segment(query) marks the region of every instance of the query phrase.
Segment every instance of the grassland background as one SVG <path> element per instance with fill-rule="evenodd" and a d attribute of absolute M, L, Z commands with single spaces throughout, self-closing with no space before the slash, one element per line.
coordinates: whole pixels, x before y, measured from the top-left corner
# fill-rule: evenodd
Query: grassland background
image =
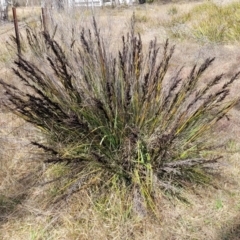
<path fill-rule="evenodd" d="M 230 120 L 224 118 L 218 125 L 217 133 L 220 142 L 229 142 L 222 154 L 230 152 L 230 157 L 225 158 L 219 166 L 221 174 L 217 176 L 213 186 L 202 186 L 192 185 L 181 193 L 189 199 L 189 205 L 173 197 L 170 201 L 165 195 L 159 196 L 160 211 L 158 220 L 149 217 L 137 216 L 133 219 L 128 219 L 121 208 L 115 210 L 115 214 L 109 215 L 107 209 L 96 208 L 85 191 L 75 194 L 66 202 L 55 205 L 48 204 L 54 194 L 54 185 L 41 186 L 40 182 L 62 173 L 64 169 L 53 167 L 46 171 L 44 165 L 38 160 L 42 157 L 37 150 L 28 143 L 36 137 L 36 130 L 1 107 L 0 112 L 0 216 L 0 239 L 7 239 L 136 239 L 215 239 L 240 239 L 240 165 L 239 161 L 240 139 L 240 105 L 237 105 L 231 112 L 229 116 Z M 220 71 L 230 74 L 239 68 L 240 53 L 239 42 L 218 43 L 209 41 L 200 42 L 193 38 L 173 38 L 164 23 L 173 19 L 176 15 L 191 11 L 194 6 L 201 4 L 201 2 L 181 2 L 183 3 L 160 4 L 125 7 L 112 9 L 100 9 L 95 11 L 100 27 L 117 45 L 118 39 L 128 26 L 131 15 L 134 10 L 137 21 L 137 29 L 142 35 L 143 41 L 146 45 L 150 39 L 156 36 L 160 47 L 168 36 L 172 45 L 176 43 L 176 49 L 170 70 L 174 71 L 176 67 L 184 65 L 186 74 L 195 63 L 200 63 L 207 57 L 217 57 L 213 67 L 205 76 L 203 81 L 206 81 Z M 11 73 L 9 69 L 12 52 L 5 47 L 5 42 L 13 32 L 12 22 L 0 26 L 0 77 L 11 81 Z M 20 16 L 24 20 L 19 26 L 23 31 L 27 19 L 33 27 L 39 22 L 39 9 L 36 10 L 37 14 L 31 14 L 34 8 L 22 9 Z M 91 16 L 88 11 L 79 13 L 80 20 L 84 20 Z M 234 95 L 239 94 L 238 82 L 230 94 Z M 113 206 L 117 206 L 118 199 L 113 195 L 111 200 Z M 65 15 L 58 20 L 64 24 Z M 4 97 L 1 90 L 0 101 Z"/>

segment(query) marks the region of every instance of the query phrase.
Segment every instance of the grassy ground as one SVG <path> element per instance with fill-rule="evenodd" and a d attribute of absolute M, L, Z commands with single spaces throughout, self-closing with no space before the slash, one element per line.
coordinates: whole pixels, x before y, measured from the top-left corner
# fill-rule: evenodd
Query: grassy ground
<path fill-rule="evenodd" d="M 240 105 L 238 105 L 229 113 L 230 122 L 226 117 L 219 122 L 216 134 L 219 138 L 219 143 L 228 142 L 222 153 L 226 157 L 219 165 L 220 174 L 216 175 L 213 186 L 198 186 L 190 183 L 188 190 L 182 190 L 182 195 L 188 199 L 189 203 L 159 193 L 157 217 L 140 215 L 133 216 L 129 220 L 127 211 L 119 204 L 119 199 L 125 193 L 113 193 L 110 199 L 104 199 L 96 204 L 92 198 L 92 193 L 85 189 L 65 201 L 61 201 L 56 204 L 52 204 L 52 199 L 57 195 L 55 183 L 42 186 L 41 183 L 58 176 L 65 171 L 64 167 L 54 166 L 46 171 L 46 166 L 38 161 L 41 157 L 41 153 L 29 144 L 30 139 L 36 138 L 36 130 L 1 107 L 0 114 L 0 239 L 25 239 L 120 239 L 180 239 L 212 239 L 217 240 L 240 239 L 240 133 Z M 184 74 L 188 72 L 193 64 L 200 63 L 207 57 L 217 57 L 213 69 L 205 75 L 204 82 L 219 72 L 233 73 L 238 67 L 240 53 L 238 41 L 224 43 L 212 41 L 202 42 L 190 37 L 173 38 L 170 31 L 173 26 L 166 25 L 178 16 L 192 11 L 195 6 L 202 3 L 189 3 L 157 5 L 146 5 L 127 8 L 110 9 L 100 9 L 95 13 L 100 22 L 100 26 L 109 26 L 102 29 L 116 44 L 110 47 L 116 48 L 118 35 L 124 33 L 134 9 L 137 22 L 137 29 L 142 35 L 144 45 L 153 37 L 157 37 L 160 47 L 167 37 L 171 37 L 170 42 L 176 44 L 176 51 L 170 68 L 173 70 L 180 65 L 185 65 Z M 0 49 L 1 53 L 0 78 L 11 80 L 11 74 L 7 68 L 10 64 L 12 52 L 6 49 L 3 44 L 13 30 L 11 23 L 0 27 Z M 87 19 L 90 15 L 89 11 L 76 13 L 81 20 Z M 234 95 L 239 94 L 237 83 L 230 94 Z M 19 14 L 19 18 L 25 21 L 32 18 Z M 59 23 L 64 22 L 65 16 L 59 16 Z M 33 18 L 37 25 L 37 19 Z"/>

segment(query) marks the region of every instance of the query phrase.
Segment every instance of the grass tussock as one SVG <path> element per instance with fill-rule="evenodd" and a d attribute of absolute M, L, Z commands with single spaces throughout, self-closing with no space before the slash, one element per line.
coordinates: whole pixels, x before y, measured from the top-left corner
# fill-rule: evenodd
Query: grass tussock
<path fill-rule="evenodd" d="M 27 29 L 27 43 L 24 54 L 15 61 L 14 74 L 25 86 L 21 88 L 1 80 L 6 96 L 5 104 L 8 109 L 40 129 L 45 138 L 31 143 L 44 151 L 46 155 L 43 160 L 50 165 L 55 164 L 63 167 L 55 168 L 55 177 L 59 183 L 54 194 L 57 200 L 65 198 L 82 189 L 89 189 L 95 206 L 107 210 L 111 202 L 112 191 L 116 193 L 122 201 L 121 210 L 127 218 L 133 211 L 145 216 L 147 209 L 154 210 L 159 188 L 176 193 L 179 186 L 185 186 L 188 182 L 207 183 L 210 179 L 209 170 L 220 157 L 216 152 L 217 147 L 209 136 L 216 123 L 225 116 L 239 99 L 228 99 L 229 87 L 238 79 L 240 72 L 236 73 L 228 81 L 221 83 L 224 74 L 218 75 L 208 81 L 205 86 L 199 87 L 199 81 L 208 68 L 212 65 L 214 58 L 207 59 L 199 66 L 194 66 L 187 77 L 181 77 L 182 68 L 178 69 L 170 80 L 166 78 L 174 50 L 167 41 L 162 50 L 158 47 L 156 39 L 151 41 L 147 52 L 144 51 L 141 36 L 134 33 L 134 17 L 132 17 L 130 32 L 122 37 L 122 46 L 118 52 L 110 52 L 94 18 L 91 29 L 82 29 L 79 38 L 73 37 L 68 41 L 54 39 L 54 34 L 42 33 Z M 35 61 L 29 61 L 29 50 Z"/>
<path fill-rule="evenodd" d="M 195 7 L 189 12 L 177 16 L 172 19 L 169 25 L 171 34 L 175 37 L 180 38 L 193 38 L 204 42 L 208 41 L 213 42 L 222 42 L 226 43 L 240 41 L 240 28 L 238 23 L 240 19 L 240 3 L 236 2 L 226 5 L 218 5 L 212 2 L 206 2 Z"/>

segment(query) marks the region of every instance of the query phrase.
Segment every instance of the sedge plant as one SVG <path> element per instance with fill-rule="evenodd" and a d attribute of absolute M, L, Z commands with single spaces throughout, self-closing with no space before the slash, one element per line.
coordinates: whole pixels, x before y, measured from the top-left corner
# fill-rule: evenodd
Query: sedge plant
<path fill-rule="evenodd" d="M 101 196 L 101 201 L 106 201 L 113 191 L 124 192 L 127 197 L 122 200 L 132 202 L 136 209 L 154 209 L 155 193 L 157 189 L 163 189 L 171 191 L 178 186 L 183 186 L 188 182 L 206 183 L 209 179 L 209 169 L 221 156 L 212 152 L 216 147 L 208 136 L 218 121 L 223 118 L 239 99 L 228 99 L 229 88 L 239 76 L 240 71 L 227 81 L 222 82 L 223 74 L 218 75 L 208 81 L 204 86 L 200 86 L 199 81 L 213 62 L 215 58 L 208 58 L 199 66 L 194 66 L 187 77 L 181 77 L 182 68 L 175 72 L 171 79 L 166 80 L 174 50 L 166 40 L 161 54 L 156 39 L 150 42 L 148 50 L 144 51 L 142 40 L 140 35 L 135 34 L 133 16 L 129 33 L 122 37 L 122 47 L 117 51 L 110 51 L 104 40 L 94 18 L 90 29 L 82 29 L 78 39 L 74 39 L 67 47 L 65 41 L 57 40 L 47 32 L 39 33 L 27 28 L 27 43 L 32 57 L 42 63 L 38 65 L 29 59 L 29 52 L 25 55 L 18 56 L 13 71 L 17 79 L 21 81 L 24 87 L 19 87 L 1 79 L 1 84 L 5 91 L 6 96 L 5 103 L 6 107 L 23 119 L 40 129 L 43 138 L 32 143 L 43 150 L 47 156 L 42 160 L 51 165 L 55 164 L 66 165 L 69 170 L 62 175 L 68 179 L 60 190 L 61 196 L 65 196 L 86 187 L 97 192 L 96 196 Z"/>

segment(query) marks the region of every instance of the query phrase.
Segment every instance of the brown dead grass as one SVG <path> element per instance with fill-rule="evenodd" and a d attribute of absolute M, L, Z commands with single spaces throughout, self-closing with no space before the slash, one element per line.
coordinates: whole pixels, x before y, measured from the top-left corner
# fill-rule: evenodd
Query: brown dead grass
<path fill-rule="evenodd" d="M 108 209 L 97 208 L 92 202 L 91 195 L 87 190 L 77 193 L 70 198 L 57 204 L 51 204 L 51 200 L 55 195 L 53 183 L 42 187 L 41 182 L 46 181 L 62 170 L 51 168 L 46 173 L 44 164 L 38 162 L 41 158 L 34 148 L 29 145 L 29 140 L 36 137 L 35 130 L 18 118 L 0 107 L 0 239 L 10 240 L 71 239 L 87 240 L 92 239 L 144 239 L 159 240 L 207 239 L 211 240 L 240 239 L 240 151 L 240 108 L 238 104 L 231 112 L 229 116 L 230 120 L 224 119 L 219 122 L 217 134 L 220 142 L 228 141 L 226 148 L 222 153 L 227 156 L 219 165 L 221 175 L 216 176 L 213 186 L 202 186 L 190 185 L 188 190 L 182 190 L 182 194 L 188 199 L 189 204 L 174 198 L 170 199 L 159 193 L 159 200 L 158 219 L 150 216 L 135 216 L 129 219 L 119 204 L 119 197 L 113 194 L 110 200 L 112 204 Z M 168 35 L 160 23 L 171 17 L 167 12 L 172 5 L 145 5 L 136 7 L 98 10 L 96 14 L 101 21 L 100 26 L 109 26 L 103 29 L 117 45 L 119 34 L 123 33 L 128 25 L 128 21 L 134 9 L 136 14 L 137 28 L 143 36 L 143 42 L 147 42 L 154 37 L 158 37 L 160 46 Z M 222 72 L 233 73 L 238 66 L 240 51 L 237 45 L 216 45 L 212 44 L 202 45 L 187 41 L 178 42 L 174 40 L 177 45 L 172 65 L 172 70 L 184 64 L 187 72 L 193 64 L 201 62 L 207 57 L 214 56 L 218 57 L 214 65 L 214 69 L 205 76 L 205 82 L 210 77 Z M 0 77 L 11 80 L 11 74 L 5 70 L 6 64 L 1 61 L 0 70 Z M 176 5 L 178 11 L 188 11 L 193 5 L 199 3 L 185 4 Z M 236 85 L 231 94 L 239 94 L 238 86 Z M 85 11 L 85 17 L 90 16 Z M 63 23 L 65 18 L 60 19 Z"/>
<path fill-rule="evenodd" d="M 29 7 L 17 7 L 17 17 L 19 21 L 23 21 L 36 19 L 37 15 L 38 16 L 38 20 L 40 20 L 41 8 L 40 6 L 33 6 Z M 9 20 L 9 21 L 13 21 L 13 17 L 12 8 L 9 8 L 8 14 Z"/>

